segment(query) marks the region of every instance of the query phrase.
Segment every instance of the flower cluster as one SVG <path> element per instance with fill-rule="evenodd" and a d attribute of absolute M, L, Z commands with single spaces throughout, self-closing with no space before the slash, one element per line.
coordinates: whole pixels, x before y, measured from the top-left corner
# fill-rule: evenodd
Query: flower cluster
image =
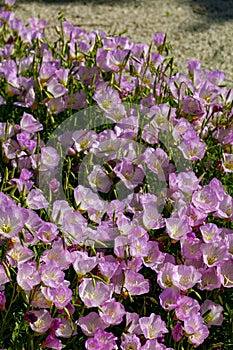
<path fill-rule="evenodd" d="M 45 36 L 46 21 L 33 17 L 26 26 L 12 12 L 13 1 L 8 0 L 0 13 L 0 149 L 0 312 L 1 318 L 0 347 L 12 349 L 90 349 L 103 350 L 191 349 L 200 346 L 205 349 L 231 345 L 232 297 L 229 291 L 233 286 L 233 155 L 233 91 L 224 85 L 225 73 L 218 71 L 203 71 L 199 61 L 189 61 L 187 76 L 176 71 L 164 33 L 154 34 L 155 53 L 152 46 L 133 43 L 125 37 L 109 35 L 101 31 L 88 32 L 68 22 L 61 16 L 58 41 L 52 46 Z"/>

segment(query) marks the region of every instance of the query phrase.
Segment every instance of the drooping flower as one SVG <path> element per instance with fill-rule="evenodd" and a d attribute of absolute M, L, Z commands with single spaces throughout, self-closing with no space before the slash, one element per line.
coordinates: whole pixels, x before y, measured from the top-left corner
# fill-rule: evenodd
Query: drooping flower
<path fill-rule="evenodd" d="M 173 339 L 177 342 L 178 342 L 183 338 L 184 334 L 183 327 L 181 322 L 177 322 L 172 331 L 172 333 Z"/>

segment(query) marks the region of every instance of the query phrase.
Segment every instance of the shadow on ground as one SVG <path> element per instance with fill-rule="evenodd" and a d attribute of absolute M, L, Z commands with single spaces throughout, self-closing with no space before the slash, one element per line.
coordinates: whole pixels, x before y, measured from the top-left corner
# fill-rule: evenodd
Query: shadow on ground
<path fill-rule="evenodd" d="M 190 4 L 191 9 L 192 8 L 193 12 L 198 13 L 210 21 L 215 21 L 220 22 L 222 21 L 233 20 L 233 0 L 181 0 L 177 0 L 181 3 L 186 3 Z"/>
<path fill-rule="evenodd" d="M 118 3 L 127 4 L 127 3 L 134 4 L 139 4 L 140 2 L 140 0 L 21 0 L 21 3 L 30 3 L 34 1 L 38 2 L 37 3 L 56 4 L 64 4 L 69 3 L 86 5 L 91 4 L 102 5 L 120 4 Z M 151 0 L 147 0 L 149 1 Z"/>

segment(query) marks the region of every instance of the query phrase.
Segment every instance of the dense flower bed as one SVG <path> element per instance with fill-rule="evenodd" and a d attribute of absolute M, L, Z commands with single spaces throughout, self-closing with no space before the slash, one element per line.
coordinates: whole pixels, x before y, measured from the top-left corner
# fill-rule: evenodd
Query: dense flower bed
<path fill-rule="evenodd" d="M 154 34 L 153 45 L 134 44 L 124 37 L 109 35 L 101 31 L 88 32 L 69 23 L 60 14 L 59 39 L 52 46 L 44 34 L 47 23 L 39 18 L 29 19 L 26 26 L 14 14 L 11 7 L 15 1 L 6 0 L 0 12 L 0 175 L 0 307 L 1 313 L 0 346 L 4 349 L 64 349 L 127 350 L 190 349 L 198 347 L 202 349 L 228 349 L 232 348 L 233 306 L 231 289 L 233 285 L 233 154 L 233 91 L 224 85 L 225 72 L 202 70 L 200 61 L 188 61 L 188 75 L 178 73 L 165 33 Z"/>

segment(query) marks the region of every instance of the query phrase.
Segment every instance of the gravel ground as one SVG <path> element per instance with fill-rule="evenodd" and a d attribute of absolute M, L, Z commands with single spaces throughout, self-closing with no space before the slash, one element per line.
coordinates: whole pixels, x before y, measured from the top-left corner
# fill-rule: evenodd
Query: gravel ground
<path fill-rule="evenodd" d="M 59 12 L 62 12 L 67 20 L 73 24 L 89 31 L 99 29 L 112 34 L 127 31 L 124 35 L 134 42 L 150 43 L 153 38 L 153 34 L 157 32 L 166 32 L 168 40 L 172 45 L 177 65 L 181 71 L 186 72 L 186 61 L 192 59 L 201 60 L 203 69 L 217 69 L 227 72 L 227 77 L 226 81 L 228 85 L 233 86 L 233 0 L 133 0 L 120 0 L 116 1 L 100 0 L 91 0 L 87 1 L 83 0 L 44 1 L 40 0 L 37 1 L 17 0 L 15 7 L 16 17 L 23 19 L 25 23 L 28 18 L 35 17 L 39 17 L 48 21 L 49 25 L 47 32 L 51 38 L 55 38 L 54 26 L 58 24 L 57 18 Z"/>

